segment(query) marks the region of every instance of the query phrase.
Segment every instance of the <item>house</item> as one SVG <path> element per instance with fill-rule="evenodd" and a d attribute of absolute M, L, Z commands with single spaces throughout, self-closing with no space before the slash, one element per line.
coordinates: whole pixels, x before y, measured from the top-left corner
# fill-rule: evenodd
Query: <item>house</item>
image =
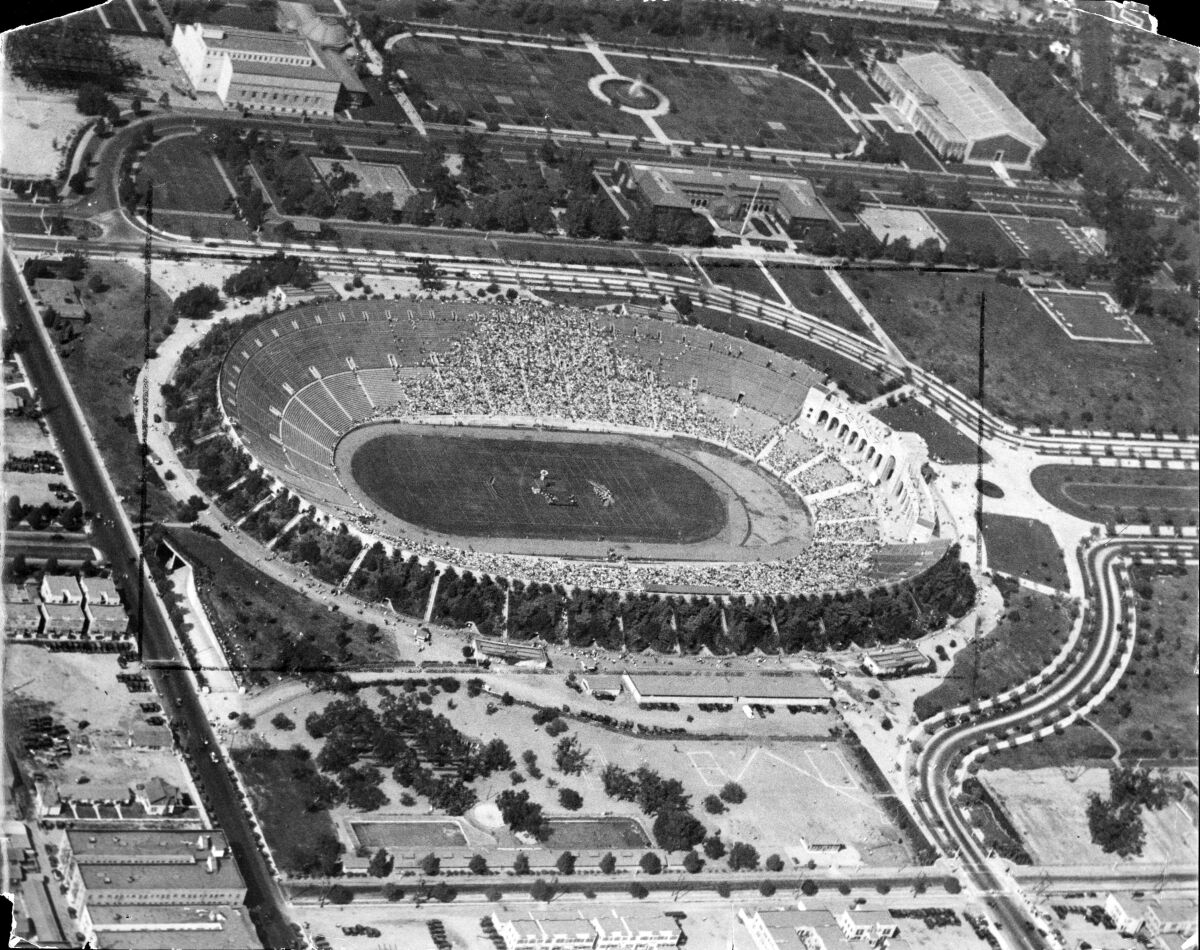
<path fill-rule="evenodd" d="M 80 605 L 83 601 L 83 592 L 78 579 L 75 575 L 46 574 L 41 581 L 40 592 L 43 602 L 49 603 Z"/>
<path fill-rule="evenodd" d="M 966 69 L 942 53 L 931 52 L 917 55 L 905 55 L 893 63 L 877 60 L 872 69 L 872 77 L 887 94 L 901 117 L 915 127 L 942 157 L 970 164 L 988 165 L 998 163 L 1008 167 L 1027 169 L 1046 141 L 1043 135 L 984 73 Z"/>
<path fill-rule="evenodd" d="M 42 638 L 46 640 L 75 640 L 83 638 L 86 618 L 81 608 L 77 605 L 53 603 L 44 603 L 39 606 L 42 614 Z"/>
<path fill-rule="evenodd" d="M 72 281 L 55 278 L 39 278 L 34 281 L 34 292 L 46 309 L 60 319 L 74 323 L 85 323 L 89 318 L 89 314 L 80 300 L 76 286 Z"/>
<path fill-rule="evenodd" d="M 33 639 L 40 637 L 42 630 L 43 616 L 39 605 L 30 603 L 11 602 L 4 604 L 4 630 L 7 637 L 14 640 Z"/>
<path fill-rule="evenodd" d="M 187 804 L 180 789 L 156 776 L 143 783 L 139 783 L 134 786 L 134 800 L 141 805 L 148 815 L 158 817 L 169 815 L 185 809 Z"/>
<path fill-rule="evenodd" d="M 899 935 L 899 925 L 887 910 L 861 907 L 852 907 L 838 914 L 836 919 L 838 925 L 847 939 L 855 941 L 866 941 L 878 943 L 882 939 Z"/>
<path fill-rule="evenodd" d="M 85 597 L 86 602 L 90 607 L 98 604 L 109 605 L 119 605 L 121 601 L 120 593 L 111 578 L 107 577 L 81 577 L 79 582 Z"/>

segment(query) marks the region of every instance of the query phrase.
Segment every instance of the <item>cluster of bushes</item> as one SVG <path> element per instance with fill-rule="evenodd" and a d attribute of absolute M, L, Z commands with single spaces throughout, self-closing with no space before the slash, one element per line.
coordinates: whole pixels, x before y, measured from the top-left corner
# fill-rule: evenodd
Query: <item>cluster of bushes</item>
<path fill-rule="evenodd" d="M 644 766 L 630 772 L 611 763 L 601 772 L 601 780 L 606 794 L 619 800 L 635 802 L 645 814 L 654 816 L 653 832 L 657 846 L 668 851 L 690 851 L 705 839 L 706 831 L 702 823 L 690 811 L 690 797 L 683 790 L 682 783 L 675 779 L 664 779 L 657 772 Z"/>
<path fill-rule="evenodd" d="M 301 288 L 308 288 L 318 277 L 310 263 L 302 259 L 279 252 L 254 262 L 226 279 L 222 288 L 228 297 L 261 297 L 277 285 L 291 285 Z"/>
<path fill-rule="evenodd" d="M 423 616 L 436 573 L 436 568 L 431 564 L 422 565 L 415 556 L 404 558 L 399 552 L 389 558 L 382 544 L 377 541 L 369 550 L 347 587 L 348 591 L 370 602 L 386 601 L 396 610 L 411 616 Z"/>
<path fill-rule="evenodd" d="M 338 584 L 346 575 L 352 563 L 362 549 L 362 542 L 357 536 L 350 533 L 344 524 L 331 531 L 320 526 L 310 517 L 306 517 L 276 544 L 275 550 L 285 554 L 294 562 L 308 563 L 315 578 L 327 584 Z"/>
<path fill-rule="evenodd" d="M 1092 841 L 1106 853 L 1116 853 L 1120 858 L 1141 855 L 1145 841 L 1145 831 L 1142 815 L 1143 808 L 1159 812 L 1171 802 L 1171 791 L 1166 775 L 1135 766 L 1116 768 L 1110 771 L 1110 793 L 1107 799 L 1094 792 L 1089 795 L 1087 817 Z"/>
<path fill-rule="evenodd" d="M 379 768 L 389 768 L 395 782 L 427 798 L 436 810 L 459 816 L 475 804 L 477 796 L 468 784 L 475 779 L 512 768 L 515 764 L 506 744 L 498 738 L 480 746 L 458 731 L 447 718 L 429 709 L 430 690 L 417 692 L 417 687 L 406 685 L 406 692 L 398 696 L 386 690 L 378 714 L 357 696 L 332 701 L 323 712 L 309 714 L 304 726 L 313 738 L 326 740 L 315 760 L 323 772 L 334 772 L 347 795 L 358 791 L 358 799 L 348 798 L 351 804 L 366 810 L 388 803 L 378 786 L 382 778 Z M 361 760 L 368 760 L 368 765 L 356 767 Z M 374 793 L 365 791 L 374 785 Z"/>

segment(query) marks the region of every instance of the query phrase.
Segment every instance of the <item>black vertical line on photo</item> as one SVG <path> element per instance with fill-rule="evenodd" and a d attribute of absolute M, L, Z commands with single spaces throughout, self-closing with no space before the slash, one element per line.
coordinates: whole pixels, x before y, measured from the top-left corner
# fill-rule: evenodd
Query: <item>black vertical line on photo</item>
<path fill-rule="evenodd" d="M 983 502 L 983 475 L 985 456 L 983 445 L 985 424 L 984 413 L 986 358 L 986 295 L 981 292 L 979 300 L 977 390 L 975 510 L 976 533 L 975 572 L 977 578 L 982 577 L 983 561 L 983 523 L 984 519 Z M 979 661 L 979 643 L 982 613 L 977 603 L 972 641 L 972 664 L 970 686 L 970 702 L 975 702 Z"/>
<path fill-rule="evenodd" d="M 137 634 L 139 651 L 144 650 L 146 551 L 146 528 L 148 517 L 148 467 L 149 463 L 148 424 L 149 384 L 147 367 L 151 357 L 151 324 L 153 212 L 153 181 L 148 178 L 145 189 L 145 217 L 146 227 L 143 248 L 143 354 L 141 400 L 139 489 L 138 560 L 138 601 Z"/>

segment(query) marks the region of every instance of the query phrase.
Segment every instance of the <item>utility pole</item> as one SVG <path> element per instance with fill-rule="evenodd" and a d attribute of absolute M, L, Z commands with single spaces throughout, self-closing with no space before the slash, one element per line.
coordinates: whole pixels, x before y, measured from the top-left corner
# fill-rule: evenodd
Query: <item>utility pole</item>
<path fill-rule="evenodd" d="M 976 462 L 976 507 L 975 511 L 976 531 L 975 570 L 976 577 L 981 576 L 983 565 L 983 472 L 985 453 L 982 445 L 984 437 L 985 355 L 986 296 L 981 292 L 979 301 L 977 389 Z M 979 662 L 979 644 L 981 629 L 981 611 L 976 608 L 972 646 L 972 664 L 969 695 L 971 702 L 975 702 Z"/>

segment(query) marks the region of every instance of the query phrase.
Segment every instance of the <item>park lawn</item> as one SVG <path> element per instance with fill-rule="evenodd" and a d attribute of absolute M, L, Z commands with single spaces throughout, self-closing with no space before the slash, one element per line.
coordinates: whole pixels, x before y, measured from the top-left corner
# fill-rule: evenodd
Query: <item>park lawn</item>
<path fill-rule="evenodd" d="M 919 720 L 975 699 L 987 699 L 1024 682 L 1051 661 L 1070 634 L 1074 604 L 1065 598 L 1022 589 L 1014 582 L 1001 579 L 997 584 L 1004 597 L 1004 611 L 994 630 L 983 635 L 976 645 L 968 643 L 955 655 L 953 663 L 942 683 L 916 700 L 914 711 Z M 972 678 L 976 684 L 972 694 Z"/>
<path fill-rule="evenodd" d="M 1181 470 L 1116 468 L 1095 466 L 1047 465 L 1033 469 L 1031 483 L 1041 496 L 1060 509 L 1085 520 L 1095 522 L 1170 524 L 1195 524 L 1198 496 L 1195 473 Z"/>
<path fill-rule="evenodd" d="M 775 304 L 784 303 L 755 261 L 707 261 L 702 265 L 713 281 L 734 290 L 749 293 Z"/>
<path fill-rule="evenodd" d="M 823 270 L 811 268 L 775 264 L 769 266 L 770 273 L 783 289 L 791 303 L 798 309 L 863 337 L 870 337 L 869 332 L 849 303 L 833 285 Z"/>
<path fill-rule="evenodd" d="M 944 419 L 933 410 L 917 402 L 910 400 L 895 406 L 888 406 L 878 410 L 873 414 L 894 429 L 913 432 L 921 436 L 925 441 L 932 459 L 948 464 L 976 464 L 979 451 L 975 442 L 963 434 L 952 424 Z M 984 450 L 983 457 L 984 463 L 990 460 L 989 454 Z"/>
<path fill-rule="evenodd" d="M 305 759 L 295 750 L 251 746 L 232 750 L 233 758 L 248 792 L 268 845 L 278 864 L 283 871 L 296 869 L 301 855 L 311 851 L 316 841 L 324 835 L 336 835 L 335 826 L 328 810 L 309 810 L 310 801 L 303 782 L 297 780 L 294 771 L 305 767 Z"/>
<path fill-rule="evenodd" d="M 1138 638 L 1133 661 L 1109 698 L 1089 716 L 1090 722 L 1075 723 L 1056 736 L 1002 751 L 988 759 L 988 768 L 1031 769 L 1064 765 L 1107 765 L 1117 751 L 1101 729 L 1119 744 L 1123 764 L 1138 763 L 1149 767 L 1194 763 L 1198 739 L 1196 715 L 1197 681 L 1193 672 L 1198 626 L 1196 590 L 1200 575 L 1193 566 L 1179 574 L 1155 574 L 1150 582 L 1152 595 L 1148 609 L 1140 596 Z"/>
<path fill-rule="evenodd" d="M 983 535 L 989 568 L 1007 574 L 1025 578 L 1064 591 L 1069 590 L 1069 581 L 1062 552 L 1049 527 L 1043 522 L 1028 518 L 984 513 Z"/>
<path fill-rule="evenodd" d="M 1196 401 L 1195 380 L 1200 369 L 1195 342 L 1182 329 L 1156 317 L 1140 316 L 1135 320 L 1152 340 L 1152 347 L 1071 341 L 1026 291 L 981 274 L 851 271 L 843 275 L 906 356 L 971 397 L 976 396 L 979 296 L 986 293 L 987 407 L 1020 424 L 1145 431 L 1154 427 L 1194 434 L 1200 427 L 1200 408 Z"/>
<path fill-rule="evenodd" d="M 155 185 L 155 209 L 212 213 L 225 211 L 233 196 L 217 168 L 214 154 L 198 135 L 185 135 L 155 143 L 144 158 L 139 176 L 139 183 L 143 188 L 151 182 Z"/>
<path fill-rule="evenodd" d="M 111 477 L 130 511 L 138 510 L 142 468 L 139 437 L 140 415 L 135 413 L 132 400 L 136 379 L 143 363 L 145 297 L 143 276 L 127 265 L 106 261 L 91 261 L 85 279 L 77 283 L 91 319 L 73 341 L 61 348 L 64 366 Z M 159 344 L 169 333 L 172 301 L 158 285 L 152 283 L 149 301 L 152 346 Z M 174 517 L 176 507 L 152 466 L 147 464 L 149 515 L 157 519 Z M 96 292 L 85 288 L 92 275 L 100 275 L 106 288 Z"/>
<path fill-rule="evenodd" d="M 972 261 L 987 261 L 983 254 L 990 253 L 992 262 L 1006 251 L 1016 254 L 1018 249 L 991 218 L 982 214 L 965 214 L 947 211 L 926 211 L 927 216 L 942 233 L 947 241 L 947 249 L 969 255 Z"/>
<path fill-rule="evenodd" d="M 1123 758 L 1171 761 L 1181 754 L 1194 755 L 1200 737 L 1197 720 L 1198 684 L 1194 669 L 1198 633 L 1197 590 L 1200 574 L 1195 566 L 1158 572 L 1147 565 L 1133 569 L 1139 594 L 1137 639 L 1130 665 L 1111 696 L 1091 717 L 1120 744 Z"/>
<path fill-rule="evenodd" d="M 234 554 L 219 541 L 189 529 L 172 531 L 171 540 L 194 568 L 197 587 L 232 668 L 246 671 L 251 679 L 263 683 L 280 674 L 349 669 L 364 665 L 395 662 L 397 655 L 394 635 L 325 608 L 321 604 L 271 578 Z"/>

